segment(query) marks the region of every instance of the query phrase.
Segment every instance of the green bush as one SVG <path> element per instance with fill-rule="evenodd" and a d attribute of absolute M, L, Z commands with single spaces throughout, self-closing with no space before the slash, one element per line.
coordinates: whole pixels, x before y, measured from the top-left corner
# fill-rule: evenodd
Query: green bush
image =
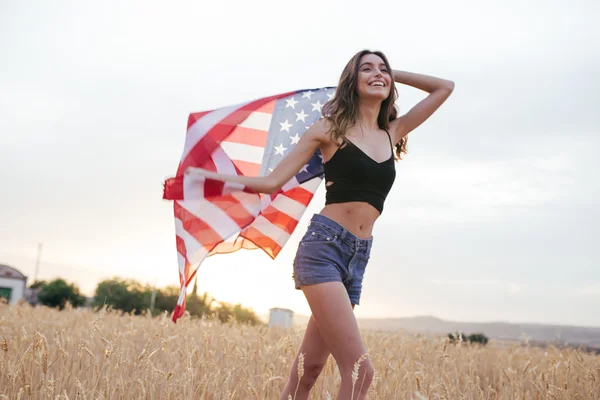
<path fill-rule="evenodd" d="M 35 287 L 39 289 L 38 298 L 39 303 L 51 307 L 58 308 L 62 310 L 68 301 L 73 307 L 78 307 L 84 305 L 85 301 L 85 297 L 81 295 L 80 290 L 75 284 L 69 284 L 63 279 L 59 278 L 49 282 L 42 281 L 36 283 Z"/>

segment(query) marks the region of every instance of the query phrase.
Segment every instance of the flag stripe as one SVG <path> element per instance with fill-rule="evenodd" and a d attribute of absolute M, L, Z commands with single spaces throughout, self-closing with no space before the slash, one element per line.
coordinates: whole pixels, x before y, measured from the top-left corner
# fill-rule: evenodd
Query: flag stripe
<path fill-rule="evenodd" d="M 264 151 L 264 147 L 261 147 L 238 143 L 224 142 L 221 143 L 221 147 L 224 151 L 230 158 L 234 160 L 238 160 L 257 164 L 261 164 L 263 156 Z"/>
<path fill-rule="evenodd" d="M 261 172 L 261 164 L 250 162 L 238 160 L 233 160 L 233 164 L 242 172 L 244 176 L 260 176 Z"/>
<path fill-rule="evenodd" d="M 200 229 L 210 229 L 215 239 L 211 241 L 211 246 L 239 230 L 239 226 L 235 222 L 230 216 L 212 202 L 210 201 L 203 201 L 197 205 L 192 203 L 189 208 L 185 210 L 196 218 L 190 219 L 190 223 L 198 224 L 198 227 L 203 227 Z M 186 208 L 183 204 L 182 207 Z"/>
<path fill-rule="evenodd" d="M 270 236 L 266 235 L 261 231 L 253 227 L 251 227 L 243 232 L 244 237 L 251 241 L 255 245 L 263 250 L 267 254 L 272 258 L 274 258 L 281 251 L 282 247 L 274 240 Z"/>
<path fill-rule="evenodd" d="M 261 214 L 269 223 L 287 233 L 290 234 L 292 233 L 296 226 L 298 221 L 292 216 L 283 212 L 281 212 L 274 206 L 275 202 L 273 204 L 267 207 Z"/>
<path fill-rule="evenodd" d="M 294 94 L 296 92 L 289 92 L 279 96 L 276 96 L 276 99 L 271 100 L 260 106 L 257 110 L 258 111 L 263 112 L 268 114 L 272 114 L 275 108 L 276 103 L 277 99 L 287 97 Z"/>
<path fill-rule="evenodd" d="M 263 130 L 255 129 L 238 126 L 232 132 L 223 142 L 239 143 L 256 146 L 260 146 L 264 148 L 266 144 L 268 137 L 268 130 Z"/>
<path fill-rule="evenodd" d="M 210 112 L 198 119 L 196 121 L 188 130 L 186 141 L 182 158 L 185 159 L 189 154 L 201 141 L 206 134 L 220 122 L 229 119 L 232 114 L 236 114 L 234 112 L 246 104 L 238 104 Z"/>
<path fill-rule="evenodd" d="M 262 234 L 271 238 L 281 247 L 282 247 L 289 238 L 290 234 L 279 227 L 273 224 L 267 219 L 261 215 L 256 218 L 256 220 L 252 223 L 251 227 L 261 232 Z"/>
<path fill-rule="evenodd" d="M 243 122 L 238 125 L 239 128 L 245 128 L 256 131 L 263 131 L 268 132 L 271 123 L 272 115 L 273 114 L 259 111 L 255 111 L 250 114 Z"/>
<path fill-rule="evenodd" d="M 213 111 L 211 110 L 209 111 L 208 111 L 193 113 L 189 115 L 187 129 L 189 129 L 197 120 L 201 118 L 205 115 Z"/>
<path fill-rule="evenodd" d="M 277 213 L 280 213 L 284 215 L 298 216 L 302 214 L 306 209 L 307 204 L 303 204 L 295 200 L 295 198 L 288 193 L 284 193 L 286 194 L 279 196 L 271 203 L 270 207 L 273 207 Z"/>
<path fill-rule="evenodd" d="M 237 198 L 232 195 L 223 196 L 216 200 L 211 202 L 230 217 L 236 223 L 237 227 L 236 231 L 239 231 L 239 226 L 245 226 L 251 222 L 255 217 L 257 213 L 251 213 L 246 208 Z"/>
<path fill-rule="evenodd" d="M 209 250 L 216 243 L 221 240 L 221 236 L 215 231 L 204 221 L 199 218 L 182 205 L 183 202 L 177 202 L 176 205 L 175 214 L 176 218 L 180 220 L 181 225 L 177 231 L 178 236 L 182 237 L 186 244 L 186 248 L 195 242 L 199 244 L 202 247 Z M 200 207 L 204 203 L 208 203 L 210 202 L 194 201 L 185 201 L 188 207 L 192 207 L 192 203 Z M 202 243 L 197 242 L 194 238 L 202 236 Z M 186 249 L 188 254 L 191 253 L 196 253 L 196 251 Z M 193 258 L 188 257 L 189 261 Z"/>

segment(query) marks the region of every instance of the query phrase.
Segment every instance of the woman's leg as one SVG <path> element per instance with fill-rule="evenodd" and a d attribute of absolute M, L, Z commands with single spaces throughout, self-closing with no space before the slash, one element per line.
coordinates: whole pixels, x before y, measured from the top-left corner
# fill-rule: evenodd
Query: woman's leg
<path fill-rule="evenodd" d="M 291 369 L 288 381 L 280 397 L 280 400 L 288 400 L 290 394 L 293 399 L 300 400 L 308 399 L 310 391 L 316 382 L 326 363 L 330 352 L 323 339 L 320 333 L 313 317 L 311 316 L 305 332 L 302 344 Z M 304 371 L 299 383 L 298 376 L 298 365 L 300 352 L 304 354 Z M 352 305 L 353 310 L 355 305 Z"/>
<path fill-rule="evenodd" d="M 312 317 L 325 344 L 334 357 L 338 366 L 342 380 L 337 399 L 342 400 L 353 399 L 365 399 L 367 391 L 373 379 L 374 369 L 369 359 L 363 360 L 360 364 L 355 384 L 353 389 L 353 372 L 358 361 L 367 352 L 362 340 L 356 319 L 345 286 L 340 282 L 327 282 L 302 287 L 312 312 Z"/>
<path fill-rule="evenodd" d="M 309 393 L 325 365 L 330 352 L 323 339 L 312 315 L 307 326 L 302 344 L 291 369 L 288 381 L 280 397 L 280 400 L 288 400 L 290 394 L 292 399 L 303 400 L 309 399 Z M 304 354 L 304 359 L 303 374 L 299 383 L 298 376 L 298 365 L 300 352 Z"/>

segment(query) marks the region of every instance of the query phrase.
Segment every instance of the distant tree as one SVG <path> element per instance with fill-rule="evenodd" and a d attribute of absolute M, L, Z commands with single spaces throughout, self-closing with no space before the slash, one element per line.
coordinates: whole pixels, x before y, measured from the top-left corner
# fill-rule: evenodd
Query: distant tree
<path fill-rule="evenodd" d="M 190 294 L 186 300 L 187 301 L 186 308 L 190 313 L 191 315 L 196 316 L 201 318 L 205 315 L 212 315 L 213 311 L 212 306 L 215 300 L 206 293 L 201 296 L 197 294 L 198 287 L 197 286 L 197 280 L 196 280 L 191 294 Z M 173 290 L 177 293 L 180 289 L 176 287 L 173 287 Z"/>
<path fill-rule="evenodd" d="M 38 295 L 38 301 L 42 304 L 51 307 L 57 307 L 62 310 L 68 301 L 73 307 L 79 307 L 85 303 L 85 297 L 80 292 L 79 288 L 74 284 L 69 284 L 63 279 L 59 278 L 49 282 L 39 282 L 37 288 L 41 289 Z"/>
<path fill-rule="evenodd" d="M 258 317 L 253 310 L 242 307 L 241 304 L 232 305 L 224 302 L 220 302 L 218 307 L 214 308 L 214 313 L 218 319 L 222 322 L 228 322 L 234 320 L 238 322 L 245 323 L 252 325 L 258 325 L 262 323 Z"/>
<path fill-rule="evenodd" d="M 35 280 L 30 286 L 31 289 L 37 289 L 42 287 L 45 283 L 45 281 L 43 280 Z"/>
<path fill-rule="evenodd" d="M 156 294 L 154 308 L 154 312 L 158 313 L 162 312 L 166 310 L 170 312 L 174 309 L 177 303 L 179 296 L 179 288 L 175 286 L 168 286 L 161 289 L 156 289 Z"/>
<path fill-rule="evenodd" d="M 142 286 L 139 282 L 132 280 L 128 280 L 117 278 L 113 278 L 99 282 L 96 289 L 93 303 L 94 307 L 101 307 L 106 304 L 112 308 L 128 313 L 140 314 L 144 310 L 150 307 L 150 302 L 151 292 L 149 288 Z"/>

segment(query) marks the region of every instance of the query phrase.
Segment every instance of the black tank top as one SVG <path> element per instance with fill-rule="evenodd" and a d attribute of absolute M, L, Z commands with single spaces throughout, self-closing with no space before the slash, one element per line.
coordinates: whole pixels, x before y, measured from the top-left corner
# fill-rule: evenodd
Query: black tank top
<path fill-rule="evenodd" d="M 390 158 L 380 163 L 375 161 L 349 140 L 345 140 L 346 145 L 337 149 L 333 156 L 324 165 L 324 172 L 326 184 L 326 204 L 360 201 L 369 203 L 381 213 L 387 196 L 394 182 L 396 175 L 394 160 L 394 150 L 389 133 L 386 129 L 392 152 Z"/>

